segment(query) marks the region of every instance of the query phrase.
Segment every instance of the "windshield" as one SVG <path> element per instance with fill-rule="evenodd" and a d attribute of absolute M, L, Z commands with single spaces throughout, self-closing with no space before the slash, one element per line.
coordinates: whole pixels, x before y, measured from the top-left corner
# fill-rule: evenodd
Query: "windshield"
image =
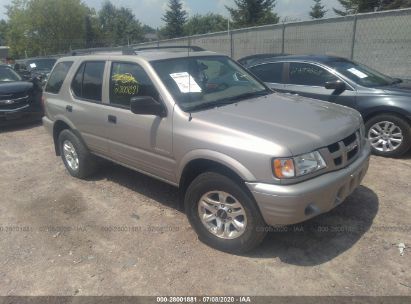
<path fill-rule="evenodd" d="M 27 61 L 26 66 L 27 64 L 28 69 L 47 70 L 51 70 L 53 67 L 56 61 L 56 59 L 39 59 L 37 60 L 33 60 Z"/>
<path fill-rule="evenodd" d="M 8 67 L 0 67 L 0 82 L 10 82 L 23 80 L 21 78 L 15 71 Z"/>
<path fill-rule="evenodd" d="M 223 56 L 208 56 L 204 57 L 189 57 L 156 61 L 152 63 L 152 65 L 161 79 L 180 107 L 185 111 L 194 111 L 236 102 L 241 100 L 271 93 L 271 91 L 233 61 L 227 57 Z"/>
<path fill-rule="evenodd" d="M 390 85 L 396 82 L 397 80 L 382 74 L 370 68 L 363 65 L 357 63 L 344 60 L 345 61 L 335 61 L 328 64 L 337 71 L 360 85 L 367 87 L 372 87 L 385 86 Z"/>

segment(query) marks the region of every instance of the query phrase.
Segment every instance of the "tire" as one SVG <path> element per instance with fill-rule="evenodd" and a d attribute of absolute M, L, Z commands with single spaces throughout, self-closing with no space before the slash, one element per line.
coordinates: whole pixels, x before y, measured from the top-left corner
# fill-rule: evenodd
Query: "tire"
<path fill-rule="evenodd" d="M 59 133 L 58 139 L 58 143 L 60 151 L 61 156 L 64 164 L 71 176 L 82 179 L 87 178 L 95 172 L 97 161 L 95 157 L 89 152 L 87 148 L 82 142 L 72 131 L 66 129 Z M 72 165 L 73 163 L 70 164 L 70 160 L 65 151 L 65 145 L 69 145 L 67 146 L 75 151 L 71 154 L 71 158 L 74 159 L 74 153 L 77 157 L 77 167 Z"/>
<path fill-rule="evenodd" d="M 184 203 L 186 214 L 191 225 L 198 235 L 200 241 L 216 249 L 226 252 L 240 254 L 250 251 L 259 245 L 263 240 L 266 234 L 266 225 L 256 204 L 252 198 L 247 194 L 239 184 L 228 177 L 218 173 L 210 172 L 206 172 L 194 179 L 186 191 Z M 210 226 L 206 226 L 201 220 L 200 209 L 208 212 L 207 216 L 213 215 L 216 219 L 209 222 L 208 224 L 217 226 L 217 216 L 221 222 L 225 215 L 228 222 L 222 226 L 224 227 L 228 226 L 229 234 L 217 236 L 218 229 L 213 230 Z M 216 206 L 200 202 L 205 196 L 213 198 L 213 201 L 219 201 L 220 208 L 217 210 Z M 234 225 L 242 222 L 245 223 L 241 233 Z M 240 213 L 246 214 L 244 216 L 232 216 Z M 241 209 L 233 207 L 238 207 L 237 202 L 241 204 Z M 203 204 L 207 204 L 207 208 L 202 208 Z M 223 198 L 225 194 L 229 194 L 226 199 Z M 215 208 L 214 213 L 208 210 Z M 221 208 L 222 201 L 225 209 Z"/>
<path fill-rule="evenodd" d="M 411 128 L 409 123 L 401 117 L 390 114 L 382 114 L 371 118 L 365 123 L 366 131 L 366 135 L 371 144 L 373 154 L 386 157 L 399 157 L 405 154 L 411 148 Z M 382 136 L 388 136 L 384 138 L 379 138 L 384 131 L 382 127 L 388 125 L 388 131 L 395 126 L 394 130 Z M 393 150 L 387 142 L 387 137 L 390 138 L 391 145 L 395 145 Z M 379 125 L 382 133 L 378 135 L 374 132 L 380 132 L 376 125 Z M 401 144 L 397 141 L 401 139 Z M 400 133 L 402 135 L 396 135 Z M 382 143 L 378 143 L 379 140 Z M 383 150 L 385 145 L 385 151 Z"/>

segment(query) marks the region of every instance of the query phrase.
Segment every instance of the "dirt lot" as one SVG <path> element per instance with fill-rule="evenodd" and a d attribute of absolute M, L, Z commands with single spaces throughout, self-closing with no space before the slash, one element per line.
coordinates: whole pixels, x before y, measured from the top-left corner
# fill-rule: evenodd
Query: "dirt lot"
<path fill-rule="evenodd" d="M 93 179 L 82 181 L 69 177 L 59 157 L 55 157 L 51 139 L 39 125 L 6 129 L 0 132 L 0 257 L 0 295 L 273 295 L 411 295 L 411 156 L 396 160 L 373 157 L 368 175 L 360 188 L 335 210 L 303 224 L 291 227 L 284 231 L 272 232 L 260 248 L 246 256 L 234 256 L 211 249 L 199 242 L 184 215 L 177 208 L 177 189 L 114 164 L 106 164 Z M 408 247 L 401 257 L 398 243 L 404 243 Z"/>

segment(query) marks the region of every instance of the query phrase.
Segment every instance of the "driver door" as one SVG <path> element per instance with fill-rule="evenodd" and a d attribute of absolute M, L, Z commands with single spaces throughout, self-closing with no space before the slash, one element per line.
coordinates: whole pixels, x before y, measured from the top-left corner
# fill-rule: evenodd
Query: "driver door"
<path fill-rule="evenodd" d="M 285 65 L 286 72 L 285 83 L 285 90 L 290 93 L 302 96 L 326 101 L 350 107 L 355 107 L 356 91 L 347 84 L 345 90 L 341 91 L 329 89 L 325 89 L 325 82 L 342 80 L 327 70 L 315 64 L 299 62 L 290 62 Z"/>
<path fill-rule="evenodd" d="M 132 97 L 145 96 L 150 96 L 161 102 L 162 99 L 150 78 L 143 68 L 136 63 L 118 61 L 120 62 L 110 62 L 109 82 L 108 91 L 109 100 L 104 101 L 107 106 L 107 135 L 109 142 L 109 153 L 113 159 L 123 164 L 165 180 L 174 182 L 175 178 L 175 161 L 172 156 L 172 113 L 168 113 L 167 117 L 160 117 L 152 115 L 141 115 L 135 114 L 130 111 L 130 102 Z"/>

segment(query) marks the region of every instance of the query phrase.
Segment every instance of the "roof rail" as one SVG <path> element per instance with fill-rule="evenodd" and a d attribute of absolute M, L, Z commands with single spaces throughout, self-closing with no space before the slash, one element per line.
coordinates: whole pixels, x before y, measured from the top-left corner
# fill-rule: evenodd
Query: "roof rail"
<path fill-rule="evenodd" d="M 125 46 L 121 48 L 117 47 L 109 48 L 111 47 L 103 48 L 89 49 L 75 50 L 71 52 L 72 57 L 73 56 L 85 55 L 98 54 L 121 52 L 124 55 L 136 55 L 138 51 L 152 50 L 171 49 L 183 49 L 190 50 L 194 52 L 205 51 L 203 48 L 196 46 L 164 46 L 146 47 L 142 47 L 138 48 L 130 46 Z"/>
<path fill-rule="evenodd" d="M 188 46 L 190 45 L 184 46 L 175 46 L 169 45 L 171 46 L 164 46 L 146 47 L 136 48 L 135 51 L 153 50 L 160 49 L 190 49 L 195 52 L 204 51 L 206 50 L 198 46 Z"/>
<path fill-rule="evenodd" d="M 117 47 L 101 47 L 103 48 L 80 49 L 71 51 L 70 54 L 72 56 L 90 55 L 95 54 L 103 54 L 110 53 L 121 52 L 122 50 L 121 48 Z"/>

